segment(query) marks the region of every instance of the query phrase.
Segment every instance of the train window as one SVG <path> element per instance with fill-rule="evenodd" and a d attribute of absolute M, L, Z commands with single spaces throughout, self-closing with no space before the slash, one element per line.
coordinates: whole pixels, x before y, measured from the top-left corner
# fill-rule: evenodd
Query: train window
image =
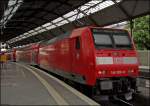
<path fill-rule="evenodd" d="M 92 32 L 93 32 L 93 36 L 95 44 L 95 47 L 98 49 L 110 48 L 123 49 L 131 49 L 132 47 L 131 39 L 129 37 L 128 33 L 126 31 L 120 30 L 112 30 L 108 29 L 110 30 L 104 29 L 93 29 Z"/>
<path fill-rule="evenodd" d="M 76 49 L 80 49 L 80 40 L 78 36 L 76 39 L 76 43 L 75 46 L 76 44 Z"/>
<path fill-rule="evenodd" d="M 119 49 L 124 48 L 132 49 L 130 48 L 132 48 L 131 44 L 132 46 L 131 41 L 128 35 L 124 34 L 122 35 L 113 35 L 113 37 L 116 48 L 121 48 Z"/>
<path fill-rule="evenodd" d="M 94 40 L 95 44 L 95 47 L 98 49 L 111 48 L 113 47 L 113 42 L 109 34 L 103 33 L 93 33 Z"/>
<path fill-rule="evenodd" d="M 108 34 L 98 34 L 96 33 L 94 34 L 95 44 L 100 45 L 112 45 L 112 43 L 111 39 Z"/>
<path fill-rule="evenodd" d="M 113 36 L 114 40 L 116 45 L 130 45 L 130 41 L 128 36 L 114 35 Z"/>

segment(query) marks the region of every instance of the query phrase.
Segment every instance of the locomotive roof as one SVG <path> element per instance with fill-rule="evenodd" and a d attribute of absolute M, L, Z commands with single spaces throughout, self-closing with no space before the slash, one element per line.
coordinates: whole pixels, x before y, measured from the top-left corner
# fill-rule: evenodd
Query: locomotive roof
<path fill-rule="evenodd" d="M 53 43 L 56 41 L 60 40 L 61 39 L 69 37 L 72 32 L 73 31 L 69 31 L 65 33 L 60 35 L 61 36 L 57 36 L 53 38 L 48 40 L 44 40 L 41 42 L 40 43 L 40 44 L 45 45 Z"/>

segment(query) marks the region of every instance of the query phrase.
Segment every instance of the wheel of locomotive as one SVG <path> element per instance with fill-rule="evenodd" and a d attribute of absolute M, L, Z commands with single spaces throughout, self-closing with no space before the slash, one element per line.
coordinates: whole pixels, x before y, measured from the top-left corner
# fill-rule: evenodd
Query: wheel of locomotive
<path fill-rule="evenodd" d="M 124 99 L 127 101 L 131 101 L 133 98 L 133 92 L 128 92 L 130 93 L 126 93 L 124 96 Z"/>

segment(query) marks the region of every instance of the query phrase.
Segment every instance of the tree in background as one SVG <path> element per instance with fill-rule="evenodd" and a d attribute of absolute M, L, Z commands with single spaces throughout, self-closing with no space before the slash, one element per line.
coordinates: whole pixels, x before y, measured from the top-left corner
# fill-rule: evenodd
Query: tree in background
<path fill-rule="evenodd" d="M 150 15 L 148 15 L 146 16 L 137 18 L 133 20 L 134 24 L 133 31 L 133 38 L 135 42 L 137 49 L 144 50 L 142 49 L 146 49 L 150 50 Z M 130 26 L 127 27 L 130 28 Z"/>

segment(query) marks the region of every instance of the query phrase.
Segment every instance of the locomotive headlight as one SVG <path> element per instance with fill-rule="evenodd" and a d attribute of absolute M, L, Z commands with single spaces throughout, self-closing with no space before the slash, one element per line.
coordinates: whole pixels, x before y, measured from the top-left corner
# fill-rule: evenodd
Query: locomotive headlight
<path fill-rule="evenodd" d="M 129 69 L 128 71 L 129 75 L 130 73 L 134 73 L 134 70 L 133 69 Z"/>
<path fill-rule="evenodd" d="M 101 70 L 97 72 L 99 73 L 98 74 L 102 75 L 106 74 L 106 71 L 105 70 Z"/>

